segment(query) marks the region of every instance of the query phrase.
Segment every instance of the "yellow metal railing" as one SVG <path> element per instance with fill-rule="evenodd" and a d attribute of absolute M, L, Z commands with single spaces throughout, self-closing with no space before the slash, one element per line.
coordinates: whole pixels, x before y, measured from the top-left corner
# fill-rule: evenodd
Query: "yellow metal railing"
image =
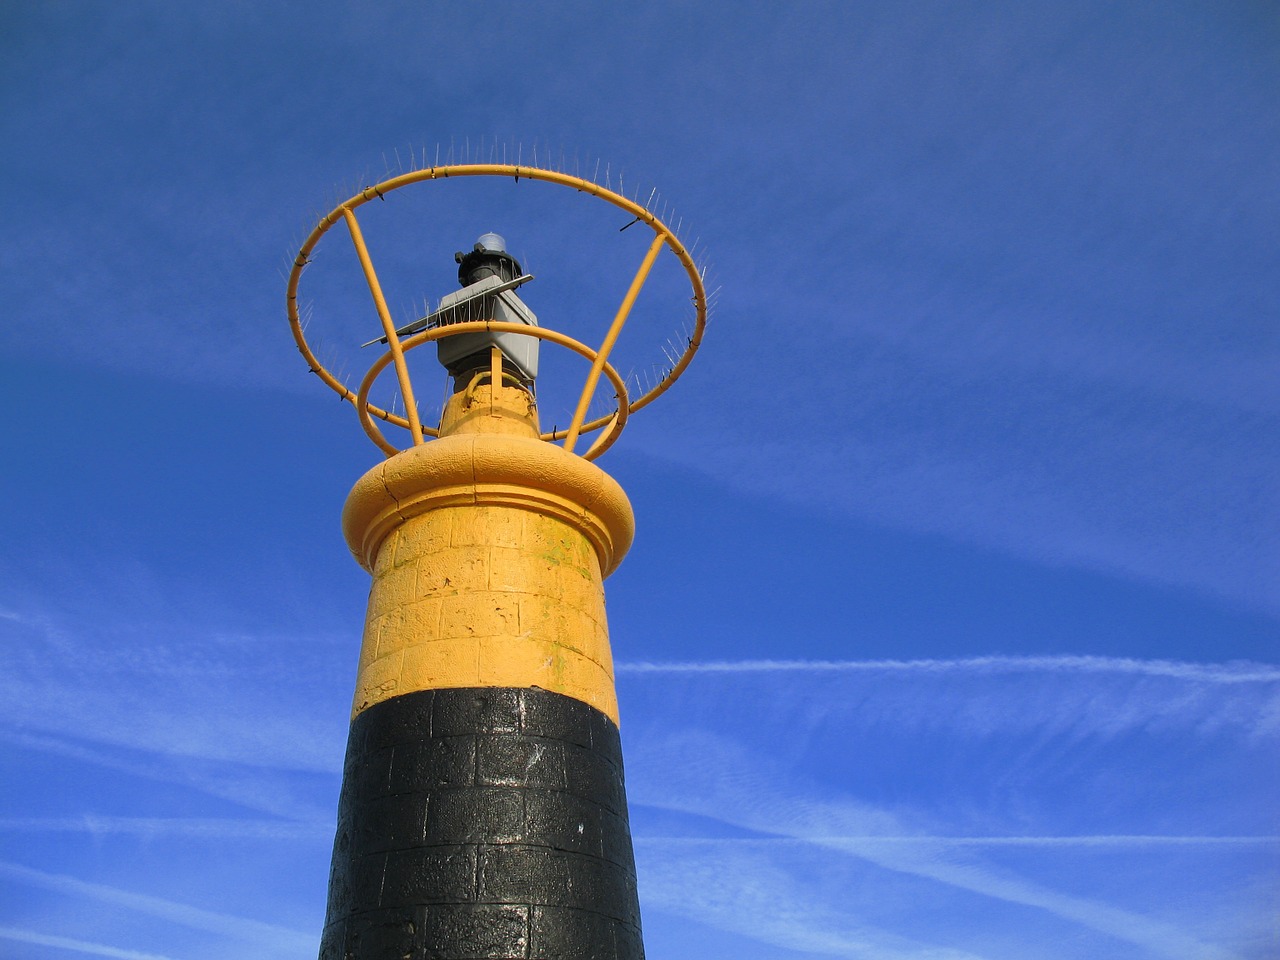
<path fill-rule="evenodd" d="M 700 346 L 707 319 L 707 299 L 702 276 L 677 234 L 645 206 L 592 181 L 553 170 L 505 164 L 461 164 L 426 168 L 394 177 L 359 192 L 330 211 L 307 236 L 292 264 L 287 287 L 287 309 L 293 336 L 310 369 L 345 400 L 352 402 L 369 437 L 389 456 L 399 452 L 374 423 L 374 417 L 409 430 L 414 445 L 439 434 L 435 429 L 421 425 L 405 357 L 407 350 L 442 337 L 487 330 L 533 336 L 565 347 L 592 361 L 569 428 L 542 433 L 542 439 L 552 441 L 563 438 L 566 451 L 573 452 L 581 435 L 606 428 L 583 456 L 591 460 L 613 444 L 630 415 L 656 399 L 679 378 Z M 563 334 L 541 327 L 485 321 L 459 323 L 424 331 L 400 341 L 354 212 L 359 206 L 403 187 L 424 181 L 474 176 L 507 176 L 562 185 L 595 196 L 623 210 L 654 230 L 655 236 L 598 350 L 591 348 Z M 305 337 L 297 305 L 301 275 L 321 237 L 340 219 L 347 225 L 390 349 L 373 364 L 357 392 L 352 391 L 319 362 Z M 665 247 L 676 256 L 688 276 L 693 292 L 694 324 L 684 350 L 657 384 L 634 400 L 629 400 L 624 382 L 608 361 L 634 304 L 660 252 Z M 407 416 L 401 417 L 368 401 L 368 394 L 376 377 L 389 364 L 394 366 Z M 584 423 L 602 372 L 615 388 L 618 404 L 614 412 Z"/>

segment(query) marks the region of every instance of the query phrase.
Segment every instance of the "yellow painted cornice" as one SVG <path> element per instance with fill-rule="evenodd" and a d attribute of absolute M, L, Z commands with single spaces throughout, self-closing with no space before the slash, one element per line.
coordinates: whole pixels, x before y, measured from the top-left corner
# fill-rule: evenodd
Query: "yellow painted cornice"
<path fill-rule="evenodd" d="M 549 443 L 528 437 L 493 434 L 451 435 L 404 451 L 372 468 L 355 484 L 343 508 L 342 527 L 350 550 L 365 570 L 373 571 L 379 548 L 392 530 L 409 519 L 439 508 L 468 505 L 498 505 L 530 510 L 562 520 L 581 531 L 595 549 L 603 576 L 608 576 L 620 563 L 634 537 L 634 518 L 628 498 L 620 485 L 596 465 Z"/>

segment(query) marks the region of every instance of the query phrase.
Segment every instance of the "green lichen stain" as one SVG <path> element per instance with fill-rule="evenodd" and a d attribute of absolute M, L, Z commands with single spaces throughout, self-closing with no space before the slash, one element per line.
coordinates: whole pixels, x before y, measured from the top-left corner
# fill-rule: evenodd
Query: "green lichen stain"
<path fill-rule="evenodd" d="M 552 565 L 559 566 L 563 564 L 570 559 L 570 546 L 568 542 L 564 540 L 558 540 L 549 544 L 547 551 L 539 556 Z"/>
<path fill-rule="evenodd" d="M 561 539 L 551 543 L 546 552 L 539 554 L 540 558 L 557 567 L 564 566 L 576 573 L 589 582 L 594 582 L 594 575 L 589 567 L 580 565 L 575 555 L 579 552 L 569 540 Z"/>

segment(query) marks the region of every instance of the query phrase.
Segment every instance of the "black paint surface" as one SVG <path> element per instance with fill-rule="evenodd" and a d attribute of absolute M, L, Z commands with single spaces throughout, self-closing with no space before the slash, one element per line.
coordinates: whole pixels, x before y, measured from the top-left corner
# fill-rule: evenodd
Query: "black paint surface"
<path fill-rule="evenodd" d="M 633 854 L 627 816 L 618 729 L 603 713 L 575 699 L 534 688 L 467 688 L 416 692 L 387 700 L 363 711 L 353 722 L 348 743 L 320 960 L 474 960 L 498 958 L 585 960 L 643 960 Z"/>

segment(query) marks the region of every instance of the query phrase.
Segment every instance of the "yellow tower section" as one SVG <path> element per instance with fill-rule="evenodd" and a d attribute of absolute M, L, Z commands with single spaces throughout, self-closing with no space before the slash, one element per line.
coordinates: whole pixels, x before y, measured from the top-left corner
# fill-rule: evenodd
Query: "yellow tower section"
<path fill-rule="evenodd" d="M 388 698 L 420 690 L 472 687 L 532 687 L 574 697 L 619 722 L 602 582 L 621 560 L 632 540 L 635 521 L 623 488 L 592 463 L 541 440 L 532 398 L 523 387 L 474 381 L 447 404 L 438 441 L 413 447 L 371 469 L 355 484 L 343 512 L 343 529 L 353 555 L 373 575 L 352 710 L 352 716 Z"/>

